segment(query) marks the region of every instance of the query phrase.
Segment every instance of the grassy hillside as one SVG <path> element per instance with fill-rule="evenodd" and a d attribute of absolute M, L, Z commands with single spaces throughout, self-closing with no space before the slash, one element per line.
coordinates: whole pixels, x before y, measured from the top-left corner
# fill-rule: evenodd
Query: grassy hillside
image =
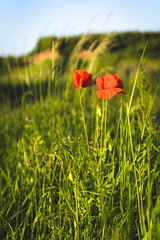
<path fill-rule="evenodd" d="M 160 65 L 160 33 L 143 33 L 135 32 L 129 33 L 97 34 L 63 38 L 50 37 L 42 38 L 38 41 L 34 50 L 26 56 L 22 56 L 17 58 L 9 57 L 0 60 L 0 102 L 10 102 L 11 106 L 20 102 L 23 94 L 27 91 L 31 91 L 34 95 L 35 99 L 41 95 L 46 96 L 48 86 L 48 82 L 51 82 L 52 70 L 56 71 L 60 80 L 67 82 L 68 75 L 70 75 L 72 70 L 76 68 L 85 68 L 92 72 L 94 77 L 109 72 L 114 73 L 119 75 L 121 79 L 126 79 L 126 87 L 128 91 L 132 85 L 137 69 L 138 63 L 144 47 L 148 43 L 145 54 L 146 63 L 144 67 L 146 71 L 145 76 L 145 84 L 147 89 L 153 94 L 159 81 Z M 36 62 L 35 64 L 30 62 L 29 60 L 41 52 L 42 53 L 46 50 L 52 50 L 52 43 L 54 43 L 54 52 L 55 58 L 54 67 L 52 67 L 52 60 L 50 59 L 43 61 Z M 159 108 L 155 106 L 157 112 Z"/>
<path fill-rule="evenodd" d="M 160 200 L 160 160 L 159 95 L 160 91 L 158 87 L 160 70 L 159 65 L 159 33 L 123 33 L 121 34 L 98 34 L 56 39 L 48 38 L 40 39 L 35 49 L 26 56 L 22 57 L 23 65 L 19 63 L 20 58 L 2 59 L 0 74 L 0 203 L 0 239 L 47 240 L 55 239 L 72 240 L 98 240 L 102 239 L 121 240 L 125 239 L 134 240 L 156 240 L 160 238 L 160 212 L 159 208 Z M 100 100 L 96 94 L 97 89 L 96 78 L 103 75 L 107 72 L 118 75 L 123 82 L 126 95 L 119 94 L 108 100 Z M 92 85 L 79 90 L 73 85 L 72 70 L 82 69 L 92 74 Z M 52 48 L 52 59 L 41 58 L 41 60 L 33 61 L 35 55 Z"/>

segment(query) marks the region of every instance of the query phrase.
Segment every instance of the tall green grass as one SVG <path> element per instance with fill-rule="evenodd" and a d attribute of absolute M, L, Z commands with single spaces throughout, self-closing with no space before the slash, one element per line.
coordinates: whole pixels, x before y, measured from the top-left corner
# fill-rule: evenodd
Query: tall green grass
<path fill-rule="evenodd" d="M 11 110 L 9 105 L 3 103 L 3 112 L 1 109 L 0 134 L 0 154 L 1 158 L 0 173 L 0 239 L 73 239 L 77 240 L 83 239 L 87 240 L 100 239 L 156 239 L 160 239 L 160 211 L 159 207 L 160 201 L 160 143 L 159 126 L 155 115 L 151 112 L 156 98 L 156 91 L 152 96 L 146 87 L 145 78 L 144 51 L 140 61 L 132 88 L 127 90 L 127 96 L 118 95 L 106 102 L 99 100 L 96 94 L 95 78 L 106 70 L 96 68 L 99 55 L 106 45 L 106 41 L 97 48 L 95 57 L 88 61 L 80 59 L 78 53 L 85 40 L 85 35 L 76 46 L 67 62 L 65 73 L 59 65 L 61 60 L 52 59 L 52 63 L 47 66 L 49 73 L 45 79 L 43 69 L 45 63 L 41 63 L 34 75 L 33 64 L 21 70 L 30 71 L 26 73 L 25 78 L 29 85 L 28 92 L 23 92 L 20 104 Z M 71 70 L 82 68 L 93 73 L 93 86 L 81 90 L 79 99 L 79 92 L 73 85 Z M 37 84 L 32 86 L 35 77 Z M 124 85 L 128 79 L 123 78 Z M 55 46 L 53 43 L 53 57 Z M 46 85 L 42 84 L 46 78 Z"/>

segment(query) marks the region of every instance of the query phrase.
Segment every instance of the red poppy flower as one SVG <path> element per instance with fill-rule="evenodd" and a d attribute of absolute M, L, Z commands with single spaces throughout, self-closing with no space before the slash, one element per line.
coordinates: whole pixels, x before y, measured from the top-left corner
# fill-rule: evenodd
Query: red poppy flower
<path fill-rule="evenodd" d="M 81 89 L 83 88 L 81 87 L 85 88 L 92 84 L 92 75 L 83 70 L 74 70 L 73 72 L 72 70 L 73 80 L 74 86 L 80 90 Z"/>
<path fill-rule="evenodd" d="M 121 80 L 120 80 L 118 75 L 106 73 L 104 76 L 101 76 L 96 79 L 96 83 L 98 88 L 97 95 L 100 99 L 109 99 L 113 97 L 114 96 L 119 93 L 125 94 L 127 93 L 123 91 L 124 86 Z"/>

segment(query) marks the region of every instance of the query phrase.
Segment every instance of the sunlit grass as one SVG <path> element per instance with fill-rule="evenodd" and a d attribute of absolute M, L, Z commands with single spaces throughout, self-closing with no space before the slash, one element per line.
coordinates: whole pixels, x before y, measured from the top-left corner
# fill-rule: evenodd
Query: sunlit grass
<path fill-rule="evenodd" d="M 76 53 L 84 39 L 79 43 L 74 49 L 65 71 L 60 67 L 54 58 L 51 62 L 28 66 L 19 70 L 23 72 L 25 81 L 29 87 L 27 91 L 22 91 L 15 109 L 6 103 L 2 103 L 0 127 L 0 154 L 1 158 L 0 177 L 1 194 L 0 199 L 0 239 L 84 239 L 88 240 L 99 239 L 159 239 L 160 215 L 159 207 L 160 195 L 159 181 L 160 161 L 160 146 L 159 127 L 156 117 L 151 111 L 157 100 L 156 92 L 148 92 L 143 81 L 145 75 L 143 57 L 141 58 L 137 72 L 130 83 L 127 77 L 123 75 L 123 81 L 127 95 L 125 96 L 117 95 L 105 103 L 96 96 L 95 78 L 103 73 L 104 67 L 100 68 L 98 56 L 88 61 L 81 62 Z M 88 70 L 93 71 L 93 85 L 81 91 L 79 100 L 78 90 L 74 87 L 71 70 L 84 67 Z M 21 73 L 15 70 L 11 74 L 22 80 Z M 147 95 L 148 105 L 144 103 Z M 38 85 L 32 84 L 34 80 Z M 13 89 L 17 90 L 13 83 Z"/>

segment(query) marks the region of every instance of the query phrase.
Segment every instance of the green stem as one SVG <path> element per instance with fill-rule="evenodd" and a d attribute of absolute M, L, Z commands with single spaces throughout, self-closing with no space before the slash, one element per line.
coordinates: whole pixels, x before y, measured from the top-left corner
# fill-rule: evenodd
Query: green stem
<path fill-rule="evenodd" d="M 107 99 L 105 102 L 105 114 L 104 125 L 105 123 L 104 130 L 104 149 L 106 150 L 107 136 L 106 132 L 107 134 Z"/>
<path fill-rule="evenodd" d="M 79 213 L 78 198 L 78 182 L 76 178 L 75 185 L 75 195 L 76 209 L 76 219 L 77 219 L 76 224 L 76 228 L 75 231 L 76 229 L 75 238 L 77 240 L 79 240 Z"/>
<path fill-rule="evenodd" d="M 102 160 L 103 146 L 103 130 L 104 116 L 104 99 L 102 102 L 102 113 L 101 128 L 101 135 L 100 150 L 100 170 L 102 166 Z M 105 134 L 104 135 L 105 137 Z"/>
<path fill-rule="evenodd" d="M 129 114 L 129 108 L 127 109 L 128 111 L 127 110 L 128 124 L 128 128 L 129 134 L 130 144 L 131 150 L 133 161 L 134 174 L 135 178 L 135 183 L 137 194 L 138 206 L 138 210 L 140 223 L 140 227 L 142 235 L 143 235 L 144 231 L 143 230 L 142 215 L 141 207 L 140 196 L 140 191 L 138 186 L 138 182 L 136 168 L 136 163 L 135 165 L 136 158 L 134 153 L 133 144 L 131 129 Z"/>
<path fill-rule="evenodd" d="M 87 141 L 87 145 L 88 153 L 90 153 L 89 148 L 88 137 L 87 130 L 86 126 L 84 113 L 81 99 L 81 94 L 79 89 L 78 93 L 79 91 L 79 97 L 80 105 L 82 113 L 83 121 L 84 128 L 86 140 Z"/>

